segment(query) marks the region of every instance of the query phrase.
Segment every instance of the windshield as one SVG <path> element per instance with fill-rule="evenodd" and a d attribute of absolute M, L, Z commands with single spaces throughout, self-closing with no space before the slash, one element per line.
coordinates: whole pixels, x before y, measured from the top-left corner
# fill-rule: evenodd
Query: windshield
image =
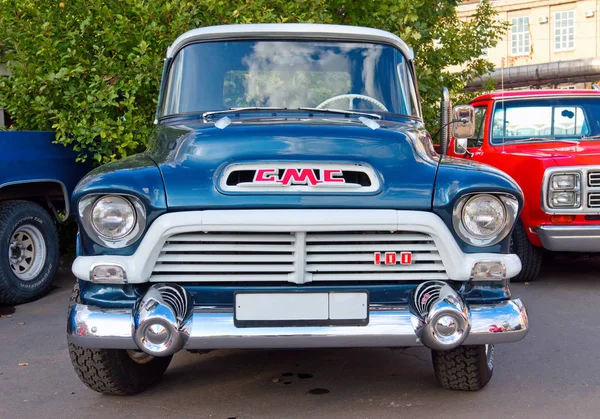
<path fill-rule="evenodd" d="M 542 98 L 507 101 L 496 104 L 493 117 L 492 144 L 515 141 L 566 140 L 579 140 L 586 137 L 592 137 L 600 135 L 600 98 L 586 97 L 566 97 L 564 98 Z"/>
<path fill-rule="evenodd" d="M 366 43 L 348 43 L 317 41 L 223 41 L 192 44 L 183 48 L 174 58 L 168 75 L 161 115 L 214 111 L 240 107 L 279 107 L 291 109 L 302 107 L 313 107 L 419 116 L 415 86 L 405 58 L 400 51 L 390 46 Z"/>

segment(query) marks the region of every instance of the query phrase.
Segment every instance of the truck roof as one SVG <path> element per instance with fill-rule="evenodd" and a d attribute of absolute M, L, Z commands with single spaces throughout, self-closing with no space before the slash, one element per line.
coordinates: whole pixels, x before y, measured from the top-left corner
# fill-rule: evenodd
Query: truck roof
<path fill-rule="evenodd" d="M 472 103 L 487 100 L 500 100 L 503 98 L 520 98 L 540 96 L 570 96 L 593 95 L 600 95 L 600 90 L 586 89 L 537 89 L 535 90 L 525 90 L 507 91 L 503 92 L 499 91 L 488 93 L 477 97 L 470 102 Z"/>
<path fill-rule="evenodd" d="M 274 24 L 239 24 L 212 26 L 190 30 L 179 36 L 167 50 L 167 58 L 171 58 L 182 48 L 190 43 L 220 40 L 269 39 L 277 40 L 288 39 L 322 39 L 326 40 L 361 41 L 390 44 L 396 47 L 410 60 L 414 59 L 413 50 L 401 39 L 392 33 L 382 30 L 364 27 L 326 24 L 282 23 Z"/>

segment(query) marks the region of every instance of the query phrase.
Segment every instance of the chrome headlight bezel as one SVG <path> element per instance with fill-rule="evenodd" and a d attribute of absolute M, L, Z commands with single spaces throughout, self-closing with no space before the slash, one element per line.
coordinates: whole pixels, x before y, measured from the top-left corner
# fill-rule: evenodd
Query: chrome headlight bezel
<path fill-rule="evenodd" d="M 549 213 L 553 213 L 572 210 L 577 210 L 581 208 L 582 204 L 582 172 L 571 170 L 566 170 L 559 168 L 553 168 L 552 170 L 548 170 L 545 174 L 543 182 L 543 208 Z M 558 204 L 554 202 L 554 197 L 561 194 L 573 194 L 573 204 Z M 572 176 L 573 180 L 572 186 L 561 186 L 556 184 L 555 180 L 560 177 L 566 177 L 568 176 Z"/>
<path fill-rule="evenodd" d="M 96 243 L 102 246 L 110 248 L 120 248 L 125 247 L 137 241 L 143 233 L 146 227 L 146 212 L 145 207 L 141 201 L 135 196 L 124 194 L 95 194 L 88 195 L 79 200 L 78 209 L 81 224 L 86 234 Z M 92 221 L 92 212 L 97 203 L 104 199 L 110 197 L 115 197 L 126 201 L 134 211 L 135 215 L 135 220 L 133 228 L 126 234 L 121 237 L 113 239 L 102 234 L 94 225 Z"/>
<path fill-rule="evenodd" d="M 473 193 L 465 195 L 458 200 L 454 207 L 452 218 L 453 226 L 456 233 L 463 241 L 474 246 L 481 247 L 491 246 L 497 244 L 507 237 L 515 223 L 519 208 L 518 200 L 514 195 L 503 193 Z M 473 234 L 465 227 L 463 219 L 465 206 L 473 199 L 482 196 L 487 196 L 497 200 L 503 205 L 504 211 L 504 218 L 501 226 L 495 233 L 488 236 L 477 236 Z"/>

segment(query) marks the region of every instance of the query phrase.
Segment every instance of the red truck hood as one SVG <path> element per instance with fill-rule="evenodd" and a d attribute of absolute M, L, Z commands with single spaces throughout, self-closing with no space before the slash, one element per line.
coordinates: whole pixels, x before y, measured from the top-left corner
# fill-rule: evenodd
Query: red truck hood
<path fill-rule="evenodd" d="M 594 140 L 582 141 L 578 144 L 567 142 L 544 142 L 524 144 L 506 144 L 503 150 L 507 153 L 518 155 L 529 156 L 541 159 L 554 160 L 554 165 L 563 166 L 590 165 L 596 165 L 600 164 L 600 141 Z"/>

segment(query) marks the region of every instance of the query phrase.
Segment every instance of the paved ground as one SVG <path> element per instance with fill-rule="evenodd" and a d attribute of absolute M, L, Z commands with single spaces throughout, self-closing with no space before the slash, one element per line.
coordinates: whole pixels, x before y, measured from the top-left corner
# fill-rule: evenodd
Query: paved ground
<path fill-rule="evenodd" d="M 184 353 L 177 355 L 160 384 L 140 395 L 128 398 L 103 396 L 89 390 L 81 384 L 72 369 L 66 348 L 65 317 L 72 277 L 63 274 L 51 295 L 37 302 L 17 307 L 12 316 L 0 318 L 0 418 L 140 417 L 149 418 L 179 417 L 208 418 L 315 418 L 319 417 L 374 418 L 391 417 L 484 418 L 596 418 L 600 416 L 600 275 L 600 260 L 572 259 L 565 255 L 558 261 L 547 263 L 539 281 L 526 285 L 513 285 L 513 294 L 522 298 L 529 309 L 531 330 L 525 341 L 497 347 L 495 374 L 487 388 L 477 393 L 457 393 L 439 389 L 434 377 L 428 351 L 423 349 L 398 350 L 376 349 L 282 351 L 218 351 L 203 355 Z M 324 394 L 310 394 L 314 389 L 324 389 Z M 13 310 L 0 307 L 6 313 Z"/>

